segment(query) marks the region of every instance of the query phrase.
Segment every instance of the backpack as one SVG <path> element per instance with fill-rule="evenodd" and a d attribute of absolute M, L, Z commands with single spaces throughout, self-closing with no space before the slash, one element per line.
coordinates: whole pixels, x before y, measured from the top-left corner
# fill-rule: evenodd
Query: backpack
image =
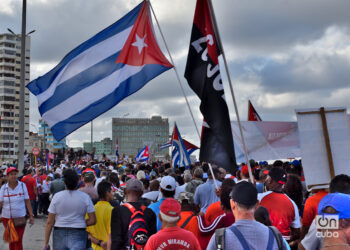
<path fill-rule="evenodd" d="M 273 237 L 276 239 L 278 250 L 282 250 L 286 249 L 283 241 L 282 236 L 278 230 L 278 229 L 272 226 L 269 226 L 269 239 L 268 248 L 268 249 L 272 249 Z M 218 250 L 224 250 L 225 248 L 225 234 L 226 228 L 220 228 L 215 231 L 215 238 L 216 246 Z M 233 232 L 234 233 L 241 243 L 243 248 L 245 249 L 249 249 L 243 236 L 239 231 L 237 228 L 231 228 L 231 230 L 234 229 Z"/>
<path fill-rule="evenodd" d="M 128 238 L 127 244 L 128 248 L 126 249 L 140 250 L 144 248 L 149 238 L 148 234 L 148 230 L 146 228 L 146 222 L 144 218 L 144 211 L 146 208 L 145 206 L 141 206 L 139 210 L 136 210 L 135 207 L 128 203 L 122 204 L 129 209 L 132 214 L 130 218 L 130 221 L 128 229 L 127 240 Z"/>

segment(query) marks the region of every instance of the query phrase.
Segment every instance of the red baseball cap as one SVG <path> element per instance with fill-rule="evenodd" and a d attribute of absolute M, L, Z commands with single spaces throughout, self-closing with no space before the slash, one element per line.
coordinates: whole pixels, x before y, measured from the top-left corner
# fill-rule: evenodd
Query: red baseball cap
<path fill-rule="evenodd" d="M 245 165 L 241 168 L 241 173 L 244 175 L 248 175 L 248 171 L 249 173 L 248 168 L 248 167 L 249 166 Z"/>
<path fill-rule="evenodd" d="M 180 203 L 176 200 L 172 198 L 168 198 L 164 200 L 160 206 L 160 212 L 161 212 L 165 215 L 174 218 L 180 216 L 181 212 L 181 207 Z"/>
<path fill-rule="evenodd" d="M 6 173 L 7 175 L 11 172 L 14 171 L 18 172 L 18 169 L 14 167 L 10 167 L 8 168 L 7 169 Z"/>

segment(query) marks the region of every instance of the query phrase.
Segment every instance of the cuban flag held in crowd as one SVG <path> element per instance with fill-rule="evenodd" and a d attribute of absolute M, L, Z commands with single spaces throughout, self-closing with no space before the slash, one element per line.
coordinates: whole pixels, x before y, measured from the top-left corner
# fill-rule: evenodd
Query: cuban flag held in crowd
<path fill-rule="evenodd" d="M 149 81 L 158 75 L 173 67 L 160 50 L 154 35 L 149 6 L 147 1 L 143 1 L 122 18 L 80 45 L 67 54 L 57 66 L 44 75 L 29 83 L 27 87 L 37 98 L 39 109 L 42 119 L 48 123 L 55 139 L 59 141 L 74 131 L 113 107 L 122 100 L 140 89 Z"/>
<path fill-rule="evenodd" d="M 180 156 L 179 152 L 175 146 L 172 152 L 172 165 L 173 167 L 178 166 L 184 166 L 182 165 L 181 165 Z M 198 147 L 192 144 L 186 140 L 184 139 L 182 139 L 186 148 L 187 152 L 189 156 L 196 150 L 199 149 Z"/>
<path fill-rule="evenodd" d="M 186 147 L 178 129 L 176 124 L 175 124 L 171 139 L 172 141 L 172 143 L 178 153 L 178 159 L 179 157 L 178 164 L 172 166 L 175 167 L 176 165 L 181 166 L 189 167 L 191 163 L 189 155 L 186 149 Z M 173 153 L 172 158 L 173 160 L 175 155 Z"/>
<path fill-rule="evenodd" d="M 149 158 L 149 150 L 148 146 L 145 146 L 137 155 L 135 158 L 135 161 L 140 162 L 144 162 L 148 160 Z"/>

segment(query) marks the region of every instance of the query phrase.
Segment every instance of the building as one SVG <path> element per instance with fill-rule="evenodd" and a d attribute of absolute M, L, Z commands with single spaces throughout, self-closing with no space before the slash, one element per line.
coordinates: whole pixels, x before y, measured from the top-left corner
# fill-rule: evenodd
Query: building
<path fill-rule="evenodd" d="M 59 150 L 67 147 L 66 145 L 66 141 L 67 140 L 63 139 L 60 141 L 56 141 L 56 139 L 54 138 L 50 128 L 49 127 L 47 123 L 42 120 L 39 120 L 39 136 L 45 138 L 45 148 L 51 151 L 57 151 Z"/>
<path fill-rule="evenodd" d="M 115 154 L 115 145 L 113 145 L 112 140 L 109 138 L 105 138 L 102 140 L 97 142 L 93 142 L 93 146 L 95 151 L 95 155 L 100 156 L 104 154 L 110 156 Z M 83 145 L 84 151 L 88 152 L 86 153 L 91 153 L 92 151 L 91 146 L 91 142 L 84 142 Z"/>
<path fill-rule="evenodd" d="M 0 160 L 12 162 L 18 158 L 19 121 L 20 91 L 21 57 L 21 42 L 20 35 L 6 34 L 0 34 L 0 114 L 1 118 L 0 125 Z M 25 137 L 25 149 L 29 148 L 28 141 L 29 143 L 29 90 L 25 88 L 25 119 L 24 123 Z M 25 83 L 29 83 L 30 71 L 30 36 L 26 36 L 26 43 L 25 68 Z"/>
<path fill-rule="evenodd" d="M 153 116 L 150 118 L 112 118 L 112 138 L 114 145 L 118 139 L 119 151 L 119 155 L 125 154 L 131 157 L 135 157 L 142 148 L 147 145 L 150 151 L 150 157 L 154 159 L 164 159 L 169 153 L 168 149 L 159 150 L 159 146 L 170 140 L 169 139 L 169 122 L 167 118 L 163 118 L 160 116 Z"/>

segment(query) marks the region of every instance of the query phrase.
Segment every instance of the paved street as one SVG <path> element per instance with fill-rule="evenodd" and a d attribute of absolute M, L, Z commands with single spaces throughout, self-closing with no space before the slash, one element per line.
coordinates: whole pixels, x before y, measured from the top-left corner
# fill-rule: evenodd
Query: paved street
<path fill-rule="evenodd" d="M 24 250 L 41 250 L 43 246 L 44 236 L 44 231 L 46 220 L 46 218 L 41 217 L 36 219 L 35 218 L 35 222 L 33 226 L 31 228 L 28 223 L 27 225 L 24 233 L 23 246 Z M 4 242 L 2 238 L 3 238 L 4 227 L 3 226 L 1 222 L 0 231 L 0 250 L 8 250 L 8 244 Z"/>

